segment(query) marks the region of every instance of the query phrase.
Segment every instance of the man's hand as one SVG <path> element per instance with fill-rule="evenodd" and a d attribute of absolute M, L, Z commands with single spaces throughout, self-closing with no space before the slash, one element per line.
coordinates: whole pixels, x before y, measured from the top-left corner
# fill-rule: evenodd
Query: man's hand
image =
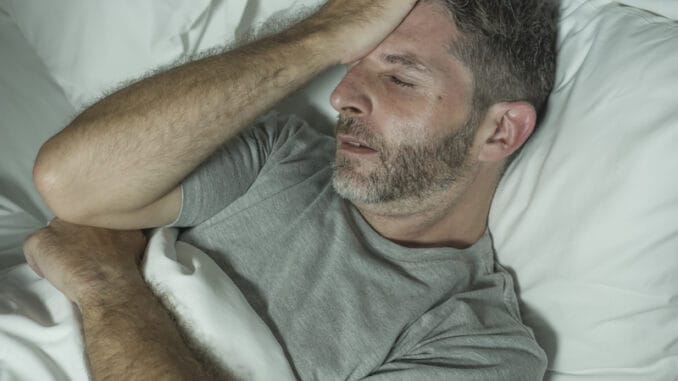
<path fill-rule="evenodd" d="M 48 227 L 38 230 L 24 242 L 24 254 L 29 264 L 40 276 L 44 277 L 72 301 L 79 305 L 85 298 L 97 298 L 97 293 L 108 288 L 125 285 L 144 285 L 143 280 L 138 268 L 147 240 L 141 231 L 118 231 L 75 225 L 54 218 Z"/>
<path fill-rule="evenodd" d="M 368 54 L 395 29 L 405 19 L 418 0 L 330 0 L 313 16 L 304 22 L 311 26 L 329 32 L 329 42 L 336 49 L 341 63 L 346 64 L 356 61 Z"/>
<path fill-rule="evenodd" d="M 354 62 L 369 53 L 397 27 L 413 8 L 417 0 L 330 0 L 316 14 L 277 35 L 254 42 L 241 48 L 192 62 L 155 75 L 110 95 L 93 105 L 79 116 L 67 127 L 43 145 L 37 157 L 33 174 L 36 187 L 52 211 L 61 219 L 78 224 L 120 229 L 146 228 L 166 225 L 175 220 L 181 208 L 180 183 L 223 144 L 280 101 L 318 74 L 334 64 Z"/>

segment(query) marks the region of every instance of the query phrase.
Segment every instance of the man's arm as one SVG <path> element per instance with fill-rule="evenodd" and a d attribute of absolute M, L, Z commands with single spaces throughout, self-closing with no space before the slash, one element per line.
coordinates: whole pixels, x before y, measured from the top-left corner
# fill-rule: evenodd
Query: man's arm
<path fill-rule="evenodd" d="M 191 350 L 180 334 L 179 329 L 169 313 L 146 285 L 138 268 L 139 260 L 145 248 L 146 241 L 141 231 L 117 231 L 74 225 L 55 219 L 49 226 L 34 233 L 24 244 L 24 254 L 33 269 L 48 280 L 78 306 L 81 313 L 85 347 L 93 379 L 100 380 L 206 380 L 228 378 L 224 371 L 218 370 Z"/>
<path fill-rule="evenodd" d="M 108 285 L 109 289 L 102 292 L 94 298 L 80 300 L 78 305 L 81 312 L 84 343 L 93 378 L 97 380 L 137 380 L 203 380 L 231 378 L 189 349 L 188 345 L 179 332 L 180 328 L 176 324 L 170 314 L 146 285 L 141 281 L 130 281 L 117 285 Z"/>
<path fill-rule="evenodd" d="M 175 218 L 180 206 L 180 193 L 177 187 L 183 179 L 221 145 L 286 96 L 331 65 L 351 62 L 368 53 L 402 21 L 416 1 L 360 0 L 330 0 L 319 12 L 284 32 L 232 51 L 193 62 L 150 77 L 119 91 L 91 106 L 61 132 L 49 140 L 41 149 L 34 168 L 34 180 L 39 191 L 56 215 L 68 221 L 111 228 L 141 228 L 167 224 Z"/>

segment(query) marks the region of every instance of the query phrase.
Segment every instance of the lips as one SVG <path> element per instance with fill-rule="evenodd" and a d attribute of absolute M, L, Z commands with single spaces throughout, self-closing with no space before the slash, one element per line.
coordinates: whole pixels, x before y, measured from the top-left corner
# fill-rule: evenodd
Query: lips
<path fill-rule="evenodd" d="M 368 146 L 365 142 L 350 135 L 341 134 L 337 135 L 337 140 L 342 148 L 350 148 L 366 150 L 375 151 L 372 147 Z"/>

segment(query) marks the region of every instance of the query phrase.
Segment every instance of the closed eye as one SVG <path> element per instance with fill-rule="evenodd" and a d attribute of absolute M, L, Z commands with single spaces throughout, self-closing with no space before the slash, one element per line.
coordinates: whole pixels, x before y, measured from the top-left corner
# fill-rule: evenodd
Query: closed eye
<path fill-rule="evenodd" d="M 401 80 L 398 77 L 394 76 L 390 76 L 390 81 L 399 86 L 409 88 L 413 88 L 414 86 L 415 85 Z"/>

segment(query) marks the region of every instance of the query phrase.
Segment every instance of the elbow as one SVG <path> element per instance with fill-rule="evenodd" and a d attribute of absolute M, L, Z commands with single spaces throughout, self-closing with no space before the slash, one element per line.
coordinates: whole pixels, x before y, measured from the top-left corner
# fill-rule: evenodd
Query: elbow
<path fill-rule="evenodd" d="M 56 217 L 67 222 L 78 224 L 86 224 L 87 216 L 81 204 L 77 203 L 78 196 L 74 189 L 69 189 L 68 184 L 74 184 L 73 179 L 69 179 L 69 172 L 61 167 L 59 161 L 49 153 L 48 141 L 41 149 L 37 157 L 33 168 L 32 177 L 35 188 L 46 204 Z"/>
<path fill-rule="evenodd" d="M 49 141 L 42 146 L 35 160 L 32 173 L 32 179 L 36 190 L 51 210 L 54 212 L 54 207 L 53 203 L 58 183 L 57 179 L 59 177 L 54 168 L 54 166 L 50 164 L 52 160 L 46 152 Z"/>

